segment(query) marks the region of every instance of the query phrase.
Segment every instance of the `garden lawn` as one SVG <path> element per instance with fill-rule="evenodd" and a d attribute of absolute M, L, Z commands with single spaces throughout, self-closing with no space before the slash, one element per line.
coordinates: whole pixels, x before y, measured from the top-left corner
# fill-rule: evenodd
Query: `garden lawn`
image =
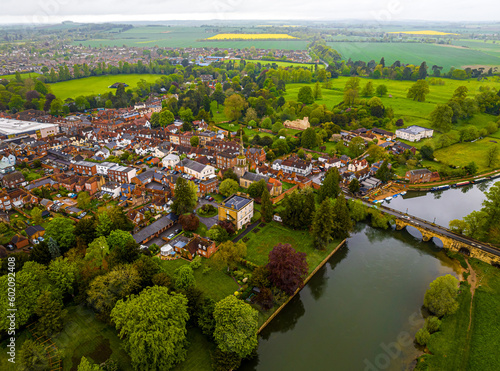
<path fill-rule="evenodd" d="M 55 96 L 63 100 L 63 101 L 68 98 L 75 98 L 79 96 L 84 96 L 102 94 L 110 92 L 116 93 L 116 89 L 109 88 L 107 87 L 117 82 L 124 83 L 130 85 L 125 90 L 136 87 L 138 82 L 143 79 L 148 82 L 152 83 L 161 78 L 162 75 L 156 74 L 119 74 L 117 75 L 112 75 L 96 76 L 72 80 L 49 84 L 49 86 Z"/>
<path fill-rule="evenodd" d="M 194 274 L 196 282 L 196 286 L 204 292 L 204 294 L 216 301 L 218 301 L 230 295 L 234 294 L 234 292 L 238 290 L 239 286 L 231 277 L 225 274 L 225 273 L 214 268 L 211 268 L 207 273 L 203 273 L 204 268 L 210 267 L 210 260 L 208 259 L 202 258 L 202 263 L 200 267 L 194 270 Z M 183 259 L 178 259 L 173 261 L 163 260 L 159 263 L 163 269 L 169 276 L 173 277 L 175 270 L 182 265 L 190 264 L 191 263 Z"/>
<path fill-rule="evenodd" d="M 89 309 L 79 306 L 72 306 L 67 308 L 68 312 L 66 319 L 66 324 L 64 330 L 58 335 L 52 338 L 53 341 L 62 353 L 63 370 L 75 370 L 81 359 L 84 356 L 96 363 L 100 363 L 111 357 L 116 360 L 122 370 L 132 370 L 130 358 L 122 348 L 122 341 L 120 340 L 114 327 L 107 324 L 96 319 L 95 314 Z"/>
<path fill-rule="evenodd" d="M 267 265 L 269 253 L 276 244 L 283 243 L 289 243 L 296 251 L 305 252 L 307 255 L 307 260 L 310 272 L 315 269 L 318 264 L 338 245 L 340 241 L 334 241 L 324 250 L 318 250 L 314 248 L 311 236 L 308 231 L 300 231 L 290 229 L 277 222 L 272 222 L 263 227 L 256 227 L 261 229 L 256 233 L 250 232 L 245 236 L 251 238 L 246 242 L 247 248 L 247 259 L 258 265 Z"/>
<path fill-rule="evenodd" d="M 192 327 L 188 328 L 187 337 L 189 344 L 187 352 L 186 360 L 180 364 L 173 368 L 174 371 L 212 371 L 211 362 L 211 352 L 215 351 L 215 344 L 207 339 L 197 327 Z"/>

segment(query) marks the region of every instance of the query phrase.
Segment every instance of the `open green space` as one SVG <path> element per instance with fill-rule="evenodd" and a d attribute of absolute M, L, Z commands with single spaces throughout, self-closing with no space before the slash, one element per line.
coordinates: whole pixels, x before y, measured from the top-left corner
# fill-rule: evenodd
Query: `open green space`
<path fill-rule="evenodd" d="M 40 74 L 33 72 L 29 72 L 31 73 L 21 73 L 21 77 L 24 79 L 29 78 L 35 79 Z M 15 78 L 15 74 L 11 74 L 9 75 L 0 75 L 0 79 L 5 79 L 10 80 Z"/>
<path fill-rule="evenodd" d="M 117 82 L 124 83 L 130 86 L 127 88 L 135 88 L 138 82 L 142 80 L 152 83 L 161 77 L 161 75 L 153 74 L 121 74 L 117 75 L 111 75 L 97 76 L 66 81 L 55 83 L 49 85 L 54 95 L 58 98 L 64 100 L 68 98 L 75 98 L 79 96 L 85 96 L 93 94 L 100 94 L 117 91 L 116 89 L 108 88 L 111 85 Z"/>
<path fill-rule="evenodd" d="M 474 161 L 478 167 L 478 171 L 479 173 L 495 169 L 493 168 L 488 168 L 486 161 L 486 154 L 489 148 L 498 144 L 499 140 L 488 137 L 472 142 L 458 143 L 446 148 L 440 149 L 434 152 L 435 158 L 441 163 L 459 166 L 464 166 Z"/>
<path fill-rule="evenodd" d="M 457 47 L 423 43 L 392 43 L 370 42 L 328 42 L 327 44 L 337 50 L 345 60 L 349 59 L 367 61 L 374 60 L 378 63 L 384 56 L 386 65 L 390 65 L 398 60 L 402 63 L 419 65 L 424 61 L 430 66 L 435 65 L 442 66 L 444 71 L 448 71 L 451 67 L 460 68 L 464 66 L 477 65 L 500 66 L 500 58 L 483 51 L 465 48 L 457 48 Z"/>
<path fill-rule="evenodd" d="M 458 297 L 459 309 L 454 314 L 444 317 L 440 331 L 432 335 L 428 345 L 430 353 L 423 357 L 429 371 L 479 370 L 486 371 L 492 371 L 500 369 L 500 361 L 496 351 L 500 345 L 500 323 L 498 319 L 498 308 L 500 308 L 500 272 L 497 268 L 476 259 L 470 259 L 469 261 L 477 276 L 478 287 L 475 291 L 472 308 L 472 322 L 469 330 L 471 296 L 470 285 L 462 283 L 460 293 Z"/>
<path fill-rule="evenodd" d="M 229 276 L 223 272 L 211 267 L 208 259 L 202 258 L 202 263 L 200 267 L 194 270 L 194 274 L 196 282 L 196 286 L 204 292 L 209 297 L 216 301 L 218 301 L 234 293 L 239 287 L 237 283 Z M 168 275 L 172 277 L 176 269 L 180 266 L 191 263 L 183 259 L 170 260 L 162 260 L 160 264 L 163 269 Z M 206 268 L 210 268 L 207 272 Z"/>
<path fill-rule="evenodd" d="M 315 269 L 318 264 L 338 245 L 340 241 L 334 241 L 324 250 L 319 250 L 314 248 L 309 231 L 293 230 L 285 227 L 281 224 L 276 222 L 271 222 L 262 227 L 257 233 L 251 232 L 246 236 L 250 238 L 246 243 L 247 247 L 247 259 L 258 265 L 267 265 L 269 253 L 275 245 L 280 243 L 285 244 L 291 244 L 296 251 L 305 252 L 307 255 L 307 260 L 310 272 Z"/>
<path fill-rule="evenodd" d="M 68 312 L 66 319 L 66 324 L 62 332 L 51 339 L 62 353 L 63 370 L 73 370 L 80 363 L 81 357 L 84 356 L 96 363 L 100 363 L 111 357 L 118 362 L 121 369 L 126 370 L 132 370 L 129 357 L 122 348 L 121 342 L 114 327 L 107 324 L 96 319 L 92 310 L 79 306 L 71 306 L 67 308 Z"/>
<path fill-rule="evenodd" d="M 189 344 L 187 352 L 186 360 L 177 366 L 172 370 L 179 371 L 212 371 L 211 362 L 211 352 L 215 351 L 215 344 L 206 338 L 197 327 L 188 327 L 187 338 Z"/>

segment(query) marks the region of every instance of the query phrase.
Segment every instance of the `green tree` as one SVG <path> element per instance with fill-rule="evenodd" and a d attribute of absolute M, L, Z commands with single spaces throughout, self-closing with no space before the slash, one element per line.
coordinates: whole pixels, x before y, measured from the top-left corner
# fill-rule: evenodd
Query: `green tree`
<path fill-rule="evenodd" d="M 178 215 L 181 215 L 193 210 L 197 203 L 197 199 L 196 186 L 193 182 L 187 180 L 181 177 L 179 177 L 176 182 L 175 189 L 175 198 L 172 207 L 173 212 Z"/>
<path fill-rule="evenodd" d="M 101 313 L 105 316 L 109 315 L 118 300 L 122 299 L 135 292 L 139 287 L 140 278 L 135 268 L 131 266 L 120 266 L 109 272 L 104 275 L 98 276 L 92 281 L 87 291 L 88 299 L 88 303 L 97 311 Z"/>
<path fill-rule="evenodd" d="M 228 120 L 237 120 L 242 116 L 242 111 L 246 108 L 247 104 L 245 100 L 240 94 L 234 94 L 224 100 L 224 113 Z"/>
<path fill-rule="evenodd" d="M 97 238 L 88 245 L 84 259 L 84 260 L 89 262 L 92 268 L 99 268 L 99 269 L 103 266 L 104 260 L 109 253 L 110 252 L 106 237 L 102 236 Z"/>
<path fill-rule="evenodd" d="M 38 297 L 35 312 L 39 318 L 36 324 L 37 332 L 48 337 L 52 334 L 58 333 L 63 329 L 64 319 L 67 311 L 63 309 L 63 305 L 60 299 L 53 296 L 51 292 L 45 291 Z"/>
<path fill-rule="evenodd" d="M 77 371 L 101 371 L 102 369 L 99 365 L 93 364 L 84 357 L 82 357 L 79 365 L 78 366 Z"/>
<path fill-rule="evenodd" d="M 364 87 L 361 93 L 362 96 L 366 97 L 370 97 L 374 95 L 375 90 L 371 81 L 368 81 L 366 85 Z"/>
<path fill-rule="evenodd" d="M 316 147 L 318 145 L 317 140 L 317 136 L 314 128 L 310 127 L 305 130 L 302 134 L 301 139 L 301 146 L 305 148 L 312 149 Z"/>
<path fill-rule="evenodd" d="M 375 177 L 383 182 L 386 182 L 392 179 L 393 175 L 393 171 L 391 167 L 390 169 L 389 166 L 388 161 L 384 161 L 376 172 Z"/>
<path fill-rule="evenodd" d="M 160 126 L 164 127 L 170 125 L 175 119 L 174 115 L 170 110 L 164 109 L 159 113 L 158 120 L 158 122 Z"/>
<path fill-rule="evenodd" d="M 245 243 L 241 241 L 234 243 L 231 241 L 226 241 L 219 245 L 218 252 L 212 257 L 212 261 L 217 268 L 221 269 L 227 266 L 228 268 L 235 267 L 239 260 L 245 257 L 247 253 L 247 248 Z"/>
<path fill-rule="evenodd" d="M 442 132 L 448 132 L 452 129 L 452 124 L 453 110 L 446 104 L 438 104 L 435 109 L 431 112 L 430 117 L 432 125 L 438 130 Z"/>
<path fill-rule="evenodd" d="M 111 317 L 123 341 L 125 349 L 131 357 L 132 365 L 136 370 L 152 371 L 161 370 L 169 370 L 176 364 L 185 360 L 187 352 L 186 348 L 188 344 L 186 337 L 186 324 L 189 318 L 187 307 L 188 302 L 184 295 L 176 293 L 169 293 L 166 287 L 155 286 L 146 288 L 138 295 L 132 295 L 127 301 L 119 300 L 112 311 Z"/>
<path fill-rule="evenodd" d="M 314 100 L 321 99 L 322 97 L 322 92 L 321 87 L 319 83 L 320 82 L 316 82 L 313 89 L 313 94 Z"/>
<path fill-rule="evenodd" d="M 195 283 L 195 278 L 191 266 L 187 265 L 183 265 L 175 270 L 174 275 L 174 285 L 177 290 L 186 290 L 192 287 L 194 287 Z"/>
<path fill-rule="evenodd" d="M 428 83 L 424 80 L 419 80 L 411 86 L 408 92 L 407 97 L 407 98 L 412 99 L 419 102 L 424 102 L 427 94 L 430 92 Z"/>
<path fill-rule="evenodd" d="M 189 108 L 182 107 L 179 111 L 179 115 L 182 121 L 186 122 L 184 123 L 189 123 L 193 121 L 194 119 L 193 113 L 191 109 Z M 161 122 L 161 114 L 160 116 L 160 124 Z"/>
<path fill-rule="evenodd" d="M 262 217 L 266 223 L 268 223 L 272 221 L 274 212 L 273 205 L 273 204 L 270 198 L 270 194 L 266 185 L 266 187 L 262 193 L 261 198 L 261 213 Z"/>
<path fill-rule="evenodd" d="M 387 89 L 386 85 L 380 84 L 382 85 L 378 85 L 376 89 L 376 94 L 381 97 L 385 96 L 386 95 L 388 90 Z"/>
<path fill-rule="evenodd" d="M 51 262 L 49 266 L 47 271 L 48 277 L 54 287 L 58 288 L 61 293 L 63 294 L 67 293 L 72 294 L 74 285 L 76 281 L 78 273 L 78 269 L 75 262 L 69 260 L 66 258 L 60 257 L 55 260 Z"/>
<path fill-rule="evenodd" d="M 107 212 L 102 212 L 97 215 L 96 235 L 101 236 L 107 237 L 111 232 L 114 228 L 114 224 L 111 218 Z"/>
<path fill-rule="evenodd" d="M 265 189 L 267 189 L 267 184 L 266 180 L 262 179 L 260 181 L 254 182 L 249 186 L 247 191 L 249 195 L 253 198 L 255 198 L 260 197 Z"/>
<path fill-rule="evenodd" d="M 306 104 L 312 104 L 314 101 L 314 97 L 312 89 L 308 86 L 305 86 L 301 87 L 298 93 L 298 98 L 297 96 L 298 102 L 308 105 Z"/>
<path fill-rule="evenodd" d="M 342 194 L 337 197 L 333 206 L 332 235 L 335 239 L 344 239 L 348 237 L 353 227 L 353 223 L 351 219 L 349 210 L 345 199 Z"/>
<path fill-rule="evenodd" d="M 111 251 L 118 248 L 119 249 L 124 249 L 128 242 L 134 241 L 134 240 L 130 232 L 119 230 L 112 230 L 106 240 L 107 244 L 109 247 L 110 251 Z"/>
<path fill-rule="evenodd" d="M 329 169 L 325 176 L 325 178 L 318 192 L 318 200 L 320 203 L 327 198 L 336 198 L 340 192 L 340 177 L 337 168 L 333 168 Z"/>
<path fill-rule="evenodd" d="M 441 317 L 445 315 L 454 313 L 458 308 L 458 302 L 455 300 L 458 293 L 458 280 L 453 276 L 448 274 L 437 278 L 430 284 L 430 288 L 426 292 L 424 298 L 424 306 L 437 316 Z"/>
<path fill-rule="evenodd" d="M 198 147 L 200 141 L 198 136 L 192 136 L 190 140 L 190 143 L 192 147 Z"/>
<path fill-rule="evenodd" d="M 357 194 L 359 192 L 360 188 L 360 184 L 357 178 L 354 178 L 349 184 L 348 189 L 349 187 L 349 191 L 353 194 Z"/>
<path fill-rule="evenodd" d="M 328 198 L 323 200 L 316 212 L 314 216 L 311 228 L 311 233 L 313 237 L 315 247 L 319 249 L 325 249 L 332 240 L 333 224 L 333 208 L 330 200 Z"/>
<path fill-rule="evenodd" d="M 85 192 L 80 192 L 77 197 L 77 206 L 82 209 L 86 210 L 90 207 L 91 201 L 91 199 L 88 193 L 89 192 L 83 191 Z"/>
<path fill-rule="evenodd" d="M 74 233 L 75 228 L 74 223 L 71 219 L 62 217 L 57 217 L 50 221 L 46 228 L 45 238 L 52 237 L 57 243 L 61 252 L 63 254 L 75 245 L 76 241 Z"/>
<path fill-rule="evenodd" d="M 237 192 L 239 188 L 239 183 L 232 179 L 226 179 L 221 182 L 221 183 L 219 187 L 219 191 L 223 196 L 227 197 Z"/>
<path fill-rule="evenodd" d="M 256 348 L 258 344 L 257 338 L 258 324 L 258 312 L 248 304 L 238 299 L 234 296 L 229 296 L 215 304 L 214 314 L 215 324 L 214 337 L 219 349 L 224 352 L 230 352 L 235 353 L 241 358 L 249 356 Z"/>
<path fill-rule="evenodd" d="M 420 152 L 422 156 L 422 158 L 428 160 L 433 161 L 434 159 L 434 149 L 430 146 L 428 145 L 424 145 L 420 148 Z"/>
<path fill-rule="evenodd" d="M 40 208 L 36 207 L 34 207 L 31 211 L 31 215 L 32 219 L 35 224 L 40 225 L 43 221 L 42 215 L 42 211 Z"/>
<path fill-rule="evenodd" d="M 431 337 L 429 331 L 425 327 L 418 330 L 415 336 L 416 342 L 421 345 L 424 346 L 427 344 Z"/>
<path fill-rule="evenodd" d="M 348 148 L 352 156 L 353 157 L 357 157 L 361 155 L 364 151 L 365 149 L 365 140 L 360 137 L 356 137 L 350 140 Z"/>
<path fill-rule="evenodd" d="M 493 167 L 491 166 L 495 165 L 498 160 L 499 150 L 499 146 L 497 145 L 492 145 L 486 152 L 486 163 L 488 167 Z"/>
<path fill-rule="evenodd" d="M 19 362 L 23 370 L 38 371 L 44 371 L 49 369 L 49 361 L 47 353 L 43 345 L 32 340 L 27 338 L 23 343 L 19 352 Z"/>

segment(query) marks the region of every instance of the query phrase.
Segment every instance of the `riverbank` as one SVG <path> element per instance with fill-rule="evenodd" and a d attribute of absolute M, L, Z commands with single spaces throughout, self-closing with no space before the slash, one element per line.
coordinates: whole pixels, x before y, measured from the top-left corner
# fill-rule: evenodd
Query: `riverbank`
<path fill-rule="evenodd" d="M 427 345 L 427 354 L 420 357 L 416 370 L 443 371 L 468 370 L 495 371 L 500 369 L 500 358 L 496 355 L 500 344 L 500 322 L 498 318 L 498 308 L 500 308 L 500 270 L 476 259 L 469 259 L 467 281 L 462 281 L 458 298 L 459 308 L 454 314 L 446 316 L 442 319 L 441 329 L 432 335 Z"/>
<path fill-rule="evenodd" d="M 433 187 L 443 185 L 451 185 L 463 182 L 469 181 L 473 181 L 481 178 L 495 176 L 500 175 L 500 170 L 493 170 L 493 171 L 473 176 L 466 177 L 455 179 L 429 183 L 425 183 L 411 184 L 408 185 L 408 191 L 430 191 Z"/>
<path fill-rule="evenodd" d="M 304 281 L 303 285 L 296 290 L 293 295 L 288 298 L 288 300 L 272 313 L 270 317 L 259 327 L 258 334 L 278 315 L 295 296 L 303 289 L 310 280 L 317 272 L 321 268 L 325 265 L 328 260 L 347 242 L 345 238 L 341 243 L 336 246 L 328 255 L 308 276 Z"/>

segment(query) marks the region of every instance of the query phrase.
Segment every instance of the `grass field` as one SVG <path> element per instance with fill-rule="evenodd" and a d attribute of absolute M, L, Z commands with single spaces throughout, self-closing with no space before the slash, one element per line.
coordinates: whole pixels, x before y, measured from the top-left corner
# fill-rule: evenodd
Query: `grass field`
<path fill-rule="evenodd" d="M 40 74 L 31 72 L 32 73 L 21 73 L 21 77 L 24 79 L 29 78 L 36 78 Z M 0 79 L 5 79 L 10 80 L 15 78 L 15 74 L 11 74 L 9 75 L 0 75 Z"/>
<path fill-rule="evenodd" d="M 432 355 L 424 356 L 429 371 L 479 370 L 484 371 L 495 371 L 500 369 L 500 359 L 497 355 L 497 350 L 500 345 L 500 323 L 498 319 L 498 308 L 500 308 L 500 271 L 496 268 L 475 259 L 470 259 L 470 264 L 476 273 L 479 286 L 476 290 L 473 301 L 471 330 L 468 331 L 471 296 L 469 286 L 463 286 L 459 295 L 459 310 L 452 315 L 445 317 L 442 323 L 440 331 L 432 335 L 428 347 Z"/>
<path fill-rule="evenodd" d="M 493 146 L 498 146 L 499 144 L 490 141 L 495 141 L 500 142 L 500 141 L 487 137 L 472 143 L 471 142 L 465 143 L 458 143 L 446 148 L 435 151 L 434 154 L 435 158 L 442 163 L 460 166 L 464 166 L 468 164 L 472 161 L 474 161 L 478 167 L 478 172 L 484 172 L 495 168 L 488 168 L 486 162 L 486 153 L 489 148 Z"/>
<path fill-rule="evenodd" d="M 452 66 L 456 68 L 468 65 L 475 65 L 500 66 L 500 58 L 496 56 L 488 54 L 482 51 L 464 48 L 447 47 L 433 44 L 413 43 L 399 43 L 345 42 L 328 42 L 327 44 L 335 49 L 342 55 L 343 59 L 361 60 L 367 62 L 373 59 L 378 63 L 383 56 L 385 59 L 385 64 L 389 65 L 398 60 L 402 63 L 418 64 L 419 65 L 424 61 L 430 66 L 435 65 L 442 66 L 444 71 L 448 71 Z"/>
<path fill-rule="evenodd" d="M 211 352 L 215 351 L 215 344 L 211 342 L 203 335 L 199 329 L 195 327 L 188 328 L 187 337 L 189 344 L 185 361 L 173 368 L 176 371 L 212 371 L 211 362 Z"/>
<path fill-rule="evenodd" d="M 143 79 L 149 82 L 153 82 L 160 78 L 162 75 L 152 74 L 121 74 L 119 75 L 111 75 L 97 76 L 61 82 L 55 83 L 49 85 L 54 95 L 58 98 L 64 100 L 68 98 L 75 98 L 81 95 L 102 94 L 110 91 L 114 92 L 117 90 L 107 87 L 117 82 L 120 82 L 128 84 L 130 88 L 135 88 L 138 82 Z"/>
<path fill-rule="evenodd" d="M 314 248 L 312 242 L 310 235 L 308 231 L 296 231 L 285 227 L 281 224 L 276 222 L 270 222 L 257 233 L 250 232 L 246 237 L 251 237 L 247 243 L 247 259 L 259 265 L 265 265 L 268 261 L 268 256 L 273 247 L 279 243 L 289 243 L 296 251 L 305 252 L 307 255 L 307 260 L 310 272 L 326 257 L 333 247 L 337 246 L 340 241 L 333 241 L 328 248 L 322 251 Z"/>
<path fill-rule="evenodd" d="M 209 260 L 202 258 L 202 264 L 199 268 L 194 270 L 194 274 L 196 282 L 196 286 L 204 292 L 209 297 L 216 301 L 218 301 L 234 293 L 239 287 L 237 283 L 230 277 L 224 273 L 214 268 L 210 269 L 207 273 L 203 273 L 204 268 L 209 267 Z M 174 261 L 161 260 L 161 266 L 168 275 L 173 276 L 175 270 L 182 265 L 191 264 L 187 261 L 182 259 L 172 260 Z"/>
<path fill-rule="evenodd" d="M 450 33 L 438 31 L 427 30 L 423 30 L 421 31 L 397 31 L 387 32 L 390 33 L 399 34 L 399 33 L 403 34 L 418 35 L 433 35 L 437 36 L 452 35 L 459 35 L 455 33 Z"/>

